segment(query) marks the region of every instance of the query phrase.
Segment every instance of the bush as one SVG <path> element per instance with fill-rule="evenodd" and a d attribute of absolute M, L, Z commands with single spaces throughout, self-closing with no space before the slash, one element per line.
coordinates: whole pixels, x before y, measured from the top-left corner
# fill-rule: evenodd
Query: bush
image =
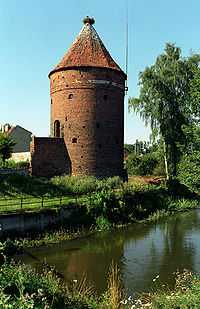
<path fill-rule="evenodd" d="M 195 151 L 191 154 L 187 154 L 183 156 L 180 163 L 179 162 L 178 171 L 178 177 L 181 182 L 182 183 L 188 187 L 191 189 L 189 190 L 200 192 L 200 151 Z"/>
<path fill-rule="evenodd" d="M 148 175 L 152 175 L 155 169 L 159 162 L 154 153 L 146 153 L 148 154 L 141 155 L 137 155 L 133 154 L 129 155 L 127 160 L 126 162 L 126 166 L 129 175 L 143 175 L 141 176 Z"/>
<path fill-rule="evenodd" d="M 12 309 L 21 308 L 27 309 L 32 308 L 44 308 L 83 309 L 87 309 L 91 308 L 89 304 L 89 299 L 83 295 L 82 297 L 77 291 L 64 286 L 56 275 L 53 269 L 43 270 L 43 272 L 39 275 L 29 266 L 18 264 L 5 264 L 1 266 L 0 279 L 0 308 L 8 308 Z"/>

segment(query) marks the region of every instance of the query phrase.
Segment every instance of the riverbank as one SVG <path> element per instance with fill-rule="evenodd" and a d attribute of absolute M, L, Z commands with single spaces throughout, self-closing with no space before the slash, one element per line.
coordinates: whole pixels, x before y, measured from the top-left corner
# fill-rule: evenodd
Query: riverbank
<path fill-rule="evenodd" d="M 198 208 L 200 205 L 200 199 L 198 195 L 190 192 L 184 187 L 179 187 L 173 190 L 165 184 L 157 185 L 152 185 L 144 183 L 138 185 L 134 183 L 125 184 L 115 182 L 111 178 L 110 183 L 115 183 L 115 189 L 111 189 L 107 182 L 101 183 L 99 190 L 90 193 L 79 206 L 77 203 L 75 208 L 71 207 L 71 214 L 65 219 L 56 224 L 52 225 L 53 220 L 46 230 L 37 232 L 24 233 L 23 237 L 17 236 L 15 231 L 13 244 L 19 248 L 34 247 L 55 244 L 62 241 L 70 240 L 81 237 L 86 237 L 98 231 L 102 231 L 114 229 L 136 223 L 145 223 L 155 221 L 163 217 L 170 216 L 177 212 Z M 52 209 L 56 217 L 62 211 L 62 207 L 58 207 L 58 211 Z M 44 213 L 47 211 L 42 210 L 42 218 L 44 221 Z M 29 212 L 28 216 L 32 215 Z M 4 238 L 8 237 L 5 234 Z M 49 213 L 52 211 L 49 209 Z"/>
<path fill-rule="evenodd" d="M 153 279 L 157 284 L 157 292 L 147 293 L 142 293 L 139 298 L 133 300 L 132 296 L 127 296 L 124 291 L 118 267 L 113 264 L 108 275 L 108 285 L 107 292 L 100 297 L 97 297 L 92 286 L 88 285 L 86 276 L 80 282 L 73 280 L 65 285 L 53 269 L 43 269 L 39 274 L 29 266 L 21 264 L 9 263 L 8 262 L 1 265 L 0 280 L 0 307 L 13 309 L 20 308 L 28 309 L 32 308 L 71 309 L 131 309 L 135 308 L 146 309 L 160 309 L 158 308 L 169 309 L 200 308 L 200 300 L 199 296 L 200 290 L 200 276 L 193 274 L 186 270 L 182 273 L 176 273 L 175 278 L 175 286 L 172 291 L 166 286 L 159 286 L 159 275 Z"/>
<path fill-rule="evenodd" d="M 62 205 L 50 205 L 49 210 L 46 208 L 28 210 L 27 215 L 25 210 L 19 211 L 19 228 L 20 232 L 28 226 L 22 222 L 27 222 L 26 216 L 28 216 L 28 221 L 35 222 L 39 225 L 38 231 L 29 229 L 29 234 L 24 230 L 24 237 L 17 236 L 15 225 L 11 224 L 14 229 L 12 234 L 14 234 L 14 246 L 22 248 L 54 244 L 66 240 L 70 240 L 79 237 L 85 237 L 100 230 L 109 230 L 137 222 L 141 223 L 155 221 L 162 217 L 170 215 L 178 211 L 184 211 L 198 207 L 200 204 L 199 196 L 189 191 L 186 187 L 175 182 L 170 186 L 163 181 L 159 185 L 157 181 L 153 182 L 153 177 L 131 177 L 129 183 L 124 183 L 117 177 L 109 178 L 105 180 L 98 180 L 93 177 L 72 177 L 68 176 L 58 177 L 49 180 L 27 176 L 13 175 L 9 175 L 1 179 L 2 183 L 0 190 L 0 195 L 16 197 L 23 196 L 29 196 L 36 197 L 41 196 L 57 197 L 61 194 L 75 194 L 75 202 L 71 203 L 69 215 L 66 220 L 57 221 L 58 214 L 62 212 Z M 3 239 L 11 236 L 2 230 Z M 49 215 L 51 218 L 48 225 Z M 84 194 L 84 199 L 80 198 Z M 75 212 L 73 211 L 74 206 Z"/>
<path fill-rule="evenodd" d="M 128 301 L 129 300 L 125 300 L 124 303 L 126 302 L 128 306 L 124 308 L 158 309 L 160 308 L 167 309 L 174 309 L 181 308 L 179 309 L 192 308 L 200 308 L 200 299 L 199 295 L 200 291 L 200 276 L 196 275 L 189 271 L 186 270 L 182 273 L 177 272 L 175 276 L 175 285 L 173 290 L 171 290 L 166 287 L 160 286 L 160 290 L 154 293 L 142 294 L 140 298 L 135 301 L 129 306 Z M 155 279 L 155 283 L 157 280 L 157 284 L 159 287 L 159 276 Z"/>

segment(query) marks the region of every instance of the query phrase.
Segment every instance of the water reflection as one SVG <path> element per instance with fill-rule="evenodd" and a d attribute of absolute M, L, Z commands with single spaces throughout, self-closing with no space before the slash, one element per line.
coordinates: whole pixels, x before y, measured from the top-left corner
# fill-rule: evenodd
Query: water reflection
<path fill-rule="evenodd" d="M 109 266 L 113 260 L 119 264 L 122 273 L 124 285 L 130 295 L 136 292 L 151 290 L 155 285 L 152 280 L 158 273 L 160 276 L 160 283 L 173 284 L 173 274 L 177 269 L 182 270 L 186 268 L 190 270 L 198 272 L 200 268 L 200 245 L 199 241 L 200 231 L 200 211 L 197 210 L 180 214 L 163 220 L 155 224 L 136 224 L 128 228 L 108 233 L 100 233 L 88 238 L 67 242 L 48 248 L 45 247 L 31 250 L 31 254 L 35 256 L 41 261 L 46 260 L 48 264 L 54 265 L 59 272 L 63 274 L 66 280 L 73 279 L 78 279 L 85 273 L 91 283 L 93 283 L 97 290 L 101 293 L 106 287 L 106 280 Z M 29 263 L 37 266 L 38 262 L 26 255 L 21 257 L 25 263 Z"/>

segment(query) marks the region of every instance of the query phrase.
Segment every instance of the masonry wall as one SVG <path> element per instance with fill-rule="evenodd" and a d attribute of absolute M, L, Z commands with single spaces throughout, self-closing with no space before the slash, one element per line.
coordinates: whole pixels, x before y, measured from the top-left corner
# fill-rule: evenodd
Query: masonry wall
<path fill-rule="evenodd" d="M 91 68 L 72 68 L 55 72 L 50 76 L 51 84 L 51 136 L 56 136 L 57 132 L 55 127 L 56 121 L 60 123 L 60 134 L 64 139 L 70 156 L 72 167 L 72 175 L 93 175 L 97 177 L 104 177 L 117 175 L 122 176 L 123 172 L 123 155 L 124 133 L 124 86 L 125 78 L 123 74 L 115 70 L 100 68 Z"/>
<path fill-rule="evenodd" d="M 57 176 L 65 174 L 71 174 L 71 165 L 68 153 L 65 144 L 64 140 L 61 138 L 53 138 L 37 137 L 33 137 L 30 148 L 31 152 L 31 171 L 33 176 L 48 177 L 52 177 L 57 175 Z"/>

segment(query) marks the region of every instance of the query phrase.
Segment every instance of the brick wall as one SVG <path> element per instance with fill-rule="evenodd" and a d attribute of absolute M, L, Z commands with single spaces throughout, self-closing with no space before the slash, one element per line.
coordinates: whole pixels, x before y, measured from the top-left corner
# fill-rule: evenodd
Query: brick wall
<path fill-rule="evenodd" d="M 61 138 L 33 137 L 30 147 L 31 153 L 31 171 L 33 176 L 52 177 L 57 175 L 70 174 L 71 170 L 71 165 L 68 153 L 63 139 Z"/>
<path fill-rule="evenodd" d="M 72 165 L 72 175 L 93 175 L 97 177 L 104 177 L 118 175 L 122 176 L 123 170 L 123 154 L 124 132 L 124 87 L 125 77 L 121 72 L 114 70 L 102 68 L 74 68 L 57 71 L 50 75 L 51 87 L 51 136 L 54 136 L 54 124 L 57 119 L 60 124 L 60 136 L 64 137 L 65 142 L 68 150 Z"/>

